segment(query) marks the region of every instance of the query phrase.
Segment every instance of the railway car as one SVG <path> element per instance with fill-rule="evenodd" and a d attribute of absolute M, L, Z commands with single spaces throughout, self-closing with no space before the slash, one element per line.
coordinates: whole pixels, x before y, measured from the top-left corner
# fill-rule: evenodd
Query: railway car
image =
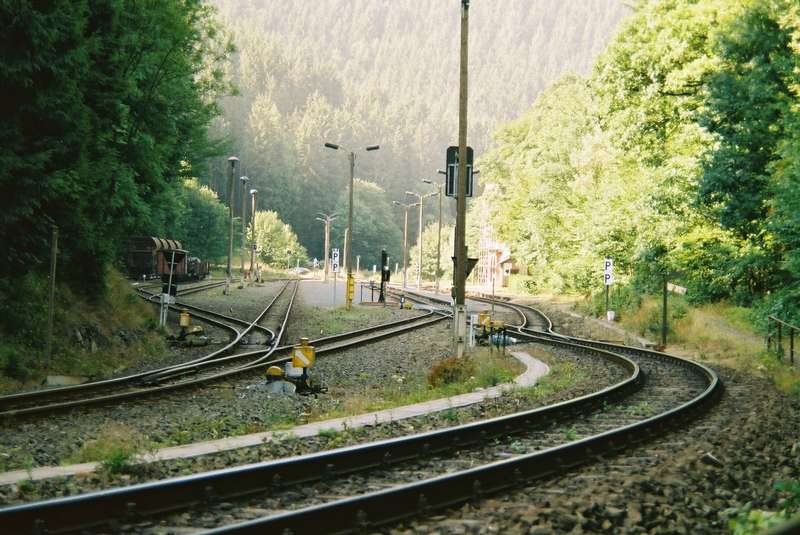
<path fill-rule="evenodd" d="M 170 263 L 174 256 L 174 262 L 173 277 L 178 280 L 187 279 L 188 257 L 187 252 L 182 247 L 179 241 L 146 236 L 131 238 L 129 242 L 127 261 L 127 268 L 129 276 L 136 279 L 147 278 L 157 278 L 170 273 Z"/>
<path fill-rule="evenodd" d="M 193 280 L 201 280 L 209 275 L 209 263 L 201 261 L 201 259 L 197 257 L 189 257 L 187 263 L 187 276 Z"/>

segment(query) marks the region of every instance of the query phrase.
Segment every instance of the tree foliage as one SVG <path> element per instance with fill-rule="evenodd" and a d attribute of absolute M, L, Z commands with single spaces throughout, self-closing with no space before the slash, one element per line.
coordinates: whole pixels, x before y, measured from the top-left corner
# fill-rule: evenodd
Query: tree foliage
<path fill-rule="evenodd" d="M 481 160 L 486 191 L 473 209 L 472 226 L 488 221 L 500 238 L 511 244 L 514 255 L 528 265 L 538 285 L 561 290 L 589 291 L 600 286 L 601 258 L 614 257 L 619 281 L 631 280 L 643 289 L 655 289 L 666 276 L 689 287 L 689 298 L 700 301 L 730 298 L 746 303 L 770 295 L 776 309 L 790 310 L 800 304 L 798 268 L 800 244 L 800 113 L 800 18 L 797 4 L 786 0 L 670 0 L 640 4 L 596 63 L 591 77 L 565 76 L 543 91 L 528 114 L 496 131 L 494 147 Z"/>
<path fill-rule="evenodd" d="M 288 224 L 283 223 L 275 211 L 256 211 L 255 220 L 255 241 L 258 253 L 258 258 L 262 261 L 277 268 L 293 267 L 297 261 L 303 264 L 307 262 L 308 256 L 305 248 L 300 245 L 296 235 Z M 252 231 L 252 227 L 248 232 L 248 237 Z"/>
<path fill-rule="evenodd" d="M 324 141 L 340 144 L 356 152 L 356 173 L 384 188 L 391 199 L 402 200 L 405 190 L 419 188 L 419 178 L 430 177 L 444 165 L 445 149 L 457 140 L 459 2 L 332 0 L 311 3 L 304 0 L 287 0 L 277 3 L 215 1 L 234 32 L 239 51 L 230 70 L 242 96 L 224 100 L 225 117 L 216 124 L 218 133 L 233 138 L 235 154 L 242 159 L 242 170 L 259 190 L 259 206 L 277 211 L 314 255 L 322 257 L 323 237 L 311 213 L 333 211 L 350 175 L 346 156 L 323 148 Z M 470 55 L 470 143 L 479 155 L 486 147 L 490 130 L 524 110 L 547 83 L 567 70 L 585 72 L 626 10 L 619 0 L 584 2 L 505 0 L 500 8 L 493 2 L 474 2 L 471 8 Z M 226 166 L 223 158 L 214 167 L 211 185 L 225 197 Z M 379 152 L 363 152 L 364 146 L 381 144 Z M 452 218 L 455 206 L 448 202 L 446 216 Z M 380 251 L 380 239 L 367 248 Z"/>
<path fill-rule="evenodd" d="M 392 205 L 383 189 L 375 183 L 355 178 L 354 185 L 354 209 L 353 220 L 354 230 L 352 240 L 352 257 L 354 263 L 357 256 L 361 256 L 361 266 L 380 265 L 381 251 L 384 248 L 392 259 L 402 258 L 402 235 L 397 225 L 398 219 Z M 340 247 L 340 254 L 344 255 L 345 230 L 347 226 L 349 199 L 348 189 L 343 189 L 338 198 L 335 211 L 340 217 L 334 221 L 331 239 L 332 247 Z M 317 231 L 322 234 L 322 225 L 317 221 Z M 346 260 L 342 257 L 342 263 Z"/>
<path fill-rule="evenodd" d="M 181 241 L 184 248 L 190 251 L 192 255 L 205 259 L 213 259 L 222 257 L 227 255 L 227 244 L 229 237 L 229 227 L 228 210 L 219 200 L 216 193 L 211 190 L 208 186 L 200 185 L 197 179 L 186 179 L 183 183 L 182 196 L 179 214 L 181 218 L 180 230 L 174 236 Z M 239 238 L 240 232 L 234 233 Z M 242 239 L 237 240 L 239 246 Z M 240 225 L 236 228 L 241 229 Z"/>
<path fill-rule="evenodd" d="M 175 229 L 182 181 L 194 164 L 215 152 L 205 127 L 218 112 L 217 98 L 230 89 L 221 66 L 232 47 L 213 17 L 213 10 L 200 0 L 181 0 L 136 2 L 121 0 L 63 0 L 43 3 L 4 3 L 0 10 L 0 75 L 4 80 L 0 105 L 0 164 L 0 247 L 4 260 L 0 275 L 10 276 L 46 265 L 51 224 L 60 227 L 61 274 L 78 286 L 96 292 L 101 289 L 106 265 L 119 255 L 130 234 L 161 234 Z"/>

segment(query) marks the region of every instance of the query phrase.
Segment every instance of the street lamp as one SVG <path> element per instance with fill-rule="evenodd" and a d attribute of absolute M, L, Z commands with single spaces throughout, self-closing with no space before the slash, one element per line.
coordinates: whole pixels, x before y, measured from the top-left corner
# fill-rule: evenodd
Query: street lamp
<path fill-rule="evenodd" d="M 316 218 L 316 220 L 323 222 L 325 226 L 324 247 L 324 281 L 327 281 L 329 266 L 328 260 L 329 256 L 330 230 L 332 221 L 339 216 L 336 214 L 326 214 L 318 212 L 319 217 Z"/>
<path fill-rule="evenodd" d="M 392 201 L 395 205 L 403 207 L 404 211 L 403 245 L 403 289 L 406 289 L 407 285 L 407 252 L 408 248 L 407 243 L 408 214 L 408 210 L 413 207 L 417 206 L 418 203 L 406 204 L 396 201 Z"/>
<path fill-rule="evenodd" d="M 345 245 L 345 260 L 347 267 L 347 278 L 346 307 L 348 311 L 351 307 L 354 290 L 354 282 L 352 268 L 352 249 L 351 245 L 352 241 L 353 217 L 354 183 L 355 152 L 351 151 L 340 145 L 332 143 L 325 142 L 324 146 L 333 150 L 337 150 L 341 149 L 349 152 L 348 157 L 350 170 L 349 193 L 348 224 Z M 363 150 L 370 151 L 379 150 L 379 145 L 369 145 Z"/>
<path fill-rule="evenodd" d="M 251 281 L 254 277 L 254 259 L 256 246 L 255 229 L 256 203 L 256 199 L 257 189 L 251 189 L 250 193 L 252 201 L 251 208 L 251 250 L 250 273 Z"/>
<path fill-rule="evenodd" d="M 422 259 L 422 244 L 423 222 L 423 200 L 436 194 L 434 193 L 423 195 L 409 191 L 405 191 L 406 195 L 417 197 L 418 201 L 419 211 L 418 216 L 419 220 L 418 225 L 419 230 L 418 241 L 418 265 L 417 282 L 416 284 L 418 291 L 421 287 Z"/>
<path fill-rule="evenodd" d="M 233 198 L 234 176 L 234 172 L 236 164 L 239 160 L 236 156 L 232 156 L 227 159 L 230 164 L 227 197 L 229 208 L 229 237 L 226 274 L 226 282 L 224 290 L 225 295 L 229 294 L 229 288 L 231 280 L 231 266 L 233 247 Z"/>
<path fill-rule="evenodd" d="M 440 288 L 440 271 L 441 249 L 442 214 L 442 184 L 434 182 L 428 179 L 422 179 L 422 182 L 433 185 L 437 188 L 436 194 L 438 197 L 438 231 L 437 252 L 437 256 L 435 278 L 435 287 L 437 294 Z"/>
<path fill-rule="evenodd" d="M 247 193 L 246 185 L 249 180 L 248 176 L 240 176 L 242 197 L 241 208 L 241 217 L 242 221 L 241 236 L 242 243 L 241 246 L 241 267 L 242 285 L 244 282 L 244 261 L 245 254 L 246 214 L 246 191 Z"/>

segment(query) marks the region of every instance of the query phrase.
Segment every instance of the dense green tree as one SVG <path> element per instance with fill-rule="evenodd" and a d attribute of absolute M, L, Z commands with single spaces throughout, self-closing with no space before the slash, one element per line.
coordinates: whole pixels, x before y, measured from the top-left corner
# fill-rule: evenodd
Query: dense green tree
<path fill-rule="evenodd" d="M 217 259 L 227 255 L 227 245 L 229 234 L 229 227 L 228 210 L 219 200 L 216 193 L 207 186 L 203 186 L 195 179 L 188 179 L 183 182 L 181 209 L 179 213 L 181 220 L 181 228 L 174 235 L 190 253 L 203 259 Z M 236 232 L 237 239 L 240 233 Z"/>
<path fill-rule="evenodd" d="M 752 237 L 764 231 L 770 192 L 770 163 L 778 159 L 777 146 L 785 134 L 785 117 L 793 96 L 786 80 L 794 67 L 789 46 L 791 36 L 787 28 L 782 28 L 778 19 L 779 11 L 789 6 L 785 2 L 755 1 L 744 13 L 729 24 L 726 31 L 718 34 L 717 51 L 720 67 L 707 81 L 708 94 L 701 123 L 715 136 L 717 143 L 709 152 L 699 193 L 703 202 L 709 205 L 722 226 L 733 230 L 743 237 Z"/>
<path fill-rule="evenodd" d="M 332 211 L 349 175 L 345 158 L 322 147 L 327 140 L 357 151 L 369 144 L 381 144 L 379 153 L 358 153 L 357 174 L 383 187 L 391 198 L 398 199 L 443 165 L 445 147 L 454 143 L 457 131 L 458 41 L 459 8 L 457 3 L 404 0 L 380 3 L 369 0 L 332 0 L 310 4 L 303 0 L 282 0 L 279 10 L 268 4 L 215 0 L 234 33 L 239 51 L 230 70 L 242 96 L 224 100 L 225 118 L 217 123 L 219 133 L 231 137 L 246 173 L 261 192 L 258 207 L 276 210 L 296 231 L 302 243 L 317 254 L 322 248 L 322 234 L 311 214 Z M 626 10 L 621 0 L 581 2 L 506 0 L 501 10 L 491 2 L 475 2 L 471 8 L 470 89 L 470 143 L 479 155 L 487 146 L 491 129 L 526 109 L 546 83 L 568 70 L 585 72 Z M 213 166 L 210 184 L 225 198 L 226 166 L 223 158 Z M 452 220 L 454 206 L 448 203 L 446 217 Z"/>
<path fill-rule="evenodd" d="M 380 266 L 381 250 L 385 249 L 392 259 L 402 258 L 402 235 L 397 225 L 397 216 L 384 190 L 378 184 L 356 178 L 354 192 L 354 229 L 352 239 L 352 257 L 354 262 L 357 255 L 361 255 L 361 265 L 367 267 L 375 264 Z M 334 222 L 331 247 L 340 247 L 340 254 L 344 255 L 344 232 L 347 226 L 347 218 L 349 203 L 349 194 L 345 188 L 339 196 L 335 211 L 340 215 Z M 318 231 L 322 234 L 319 223 Z"/>
<path fill-rule="evenodd" d="M 255 217 L 255 239 L 259 260 L 278 268 L 294 267 L 295 263 L 299 261 L 301 265 L 307 263 L 308 257 L 305 248 L 300 245 L 296 235 L 288 224 L 282 222 L 276 212 L 258 210 Z"/>
<path fill-rule="evenodd" d="M 206 134 L 206 127 L 218 111 L 216 99 L 228 89 L 221 66 L 231 48 L 213 17 L 213 9 L 199 0 L 181 0 L 136 2 L 123 0 L 41 2 L 0 6 L 0 74 L 4 80 L 0 102 L 3 119 L 0 123 L 0 199 L 0 249 L 4 258 L 0 273 L 3 277 L 46 266 L 51 224 L 60 227 L 61 275 L 95 295 L 102 291 L 105 266 L 125 249 L 126 237 L 132 234 L 159 234 L 176 228 L 182 179 L 191 166 L 215 151 Z"/>
<path fill-rule="evenodd" d="M 430 281 L 435 280 L 437 251 L 439 240 L 439 234 L 438 223 L 429 223 L 423 230 L 422 241 L 423 265 L 422 276 L 424 280 Z M 452 258 L 454 247 L 455 228 L 451 225 L 443 225 L 441 232 L 441 254 L 439 276 L 443 284 L 450 284 L 453 276 L 453 265 Z M 418 264 L 419 247 L 416 243 L 410 248 L 409 257 L 409 278 L 411 282 L 415 281 Z M 402 255 L 398 259 L 402 270 Z"/>

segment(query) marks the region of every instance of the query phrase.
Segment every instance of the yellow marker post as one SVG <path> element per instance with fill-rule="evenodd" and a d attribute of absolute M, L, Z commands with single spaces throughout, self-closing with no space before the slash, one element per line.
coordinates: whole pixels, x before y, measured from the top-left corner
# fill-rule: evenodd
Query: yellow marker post
<path fill-rule="evenodd" d="M 187 309 L 182 309 L 180 313 L 180 317 L 179 319 L 180 323 L 180 327 L 184 329 L 188 328 L 191 324 L 191 318 L 189 313 Z"/>
<path fill-rule="evenodd" d="M 355 286 L 355 279 L 352 274 L 349 273 L 347 278 L 346 287 L 346 298 L 348 305 L 348 309 L 354 298 Z"/>
<path fill-rule="evenodd" d="M 293 347 L 292 352 L 292 365 L 296 368 L 308 368 L 312 367 L 315 361 L 315 347 L 308 345 L 309 339 L 304 337 L 300 339 L 300 344 Z"/>

